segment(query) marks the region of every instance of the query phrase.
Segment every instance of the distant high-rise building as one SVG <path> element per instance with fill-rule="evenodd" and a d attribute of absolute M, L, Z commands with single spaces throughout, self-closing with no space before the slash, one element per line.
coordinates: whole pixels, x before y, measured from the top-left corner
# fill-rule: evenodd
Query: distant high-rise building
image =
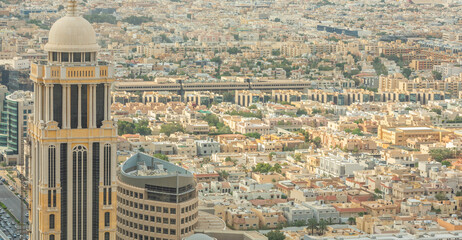
<path fill-rule="evenodd" d="M 35 101 L 34 118 L 30 125 L 31 157 L 31 239 L 36 240 L 68 239 L 78 240 L 115 239 L 116 221 L 116 187 L 115 161 L 116 151 L 116 128 L 111 120 L 110 111 L 110 87 L 113 80 L 113 67 L 97 61 L 98 46 L 94 29 L 89 22 L 76 13 L 77 4 L 75 0 L 68 0 L 68 14 L 54 23 L 49 32 L 49 40 L 45 47 L 48 57 L 48 63 L 31 64 L 31 79 L 34 83 Z"/>
<path fill-rule="evenodd" d="M 11 94 L 7 95 L 6 87 L 0 84 L 0 102 L 2 105 L 0 108 L 0 154 L 1 160 L 5 162 L 8 165 L 22 164 L 24 154 L 23 147 L 23 139 L 27 134 L 27 123 L 29 115 L 32 114 L 33 108 L 33 99 L 32 92 L 24 91 L 17 91 Z"/>
<path fill-rule="evenodd" d="M 133 156 L 123 163 L 118 174 L 117 211 L 117 240 L 134 239 L 159 239 L 180 240 L 192 234 L 198 219 L 198 200 L 196 184 L 192 173 L 180 167 L 168 162 L 139 153 Z"/>

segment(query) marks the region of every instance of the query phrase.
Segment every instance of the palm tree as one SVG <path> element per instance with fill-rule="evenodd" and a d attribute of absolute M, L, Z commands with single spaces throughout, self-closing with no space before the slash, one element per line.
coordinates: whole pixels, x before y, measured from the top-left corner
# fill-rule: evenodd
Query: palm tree
<path fill-rule="evenodd" d="M 321 221 L 320 219 L 319 226 L 319 230 L 321 231 L 321 235 L 323 235 L 325 230 L 327 230 L 327 221 L 326 221 L 322 219 Z"/>
<path fill-rule="evenodd" d="M 318 224 L 316 219 L 312 218 L 313 219 L 309 219 L 308 222 L 308 227 L 311 228 L 312 235 L 314 235 L 314 229 L 318 228 L 317 227 L 317 223 Z"/>
<path fill-rule="evenodd" d="M 350 225 L 354 225 L 356 220 L 354 217 L 350 217 L 348 220 L 348 221 Z"/>

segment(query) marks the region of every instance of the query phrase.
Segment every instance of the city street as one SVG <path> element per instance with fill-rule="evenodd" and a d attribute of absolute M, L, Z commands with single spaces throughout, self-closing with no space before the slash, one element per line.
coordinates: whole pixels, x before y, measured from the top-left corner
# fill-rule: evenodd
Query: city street
<path fill-rule="evenodd" d="M 21 204 L 25 205 L 24 206 L 24 214 L 27 213 L 27 208 L 25 204 L 12 192 L 8 189 L 8 186 L 4 185 L 0 185 L 0 202 L 4 203 L 10 212 L 19 220 L 20 218 L 21 208 Z M 25 221 L 28 218 L 24 218 Z"/>

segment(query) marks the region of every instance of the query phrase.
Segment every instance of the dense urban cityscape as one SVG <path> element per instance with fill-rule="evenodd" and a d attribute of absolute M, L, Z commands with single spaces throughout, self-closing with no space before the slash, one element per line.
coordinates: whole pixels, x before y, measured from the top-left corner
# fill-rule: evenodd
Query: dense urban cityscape
<path fill-rule="evenodd" d="M 409 239 L 450 240 L 462 239 L 462 29 L 462 0 L 75 0 L 0 0 L 0 240 L 94 240 L 285 240 Z"/>

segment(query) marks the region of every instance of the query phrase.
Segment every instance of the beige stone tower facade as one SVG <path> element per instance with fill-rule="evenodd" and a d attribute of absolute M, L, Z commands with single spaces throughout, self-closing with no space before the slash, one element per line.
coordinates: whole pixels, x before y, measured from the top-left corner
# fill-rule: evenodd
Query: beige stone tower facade
<path fill-rule="evenodd" d="M 90 23 L 76 13 L 77 4 L 75 0 L 69 0 L 68 14 L 56 22 L 50 30 L 49 41 L 44 48 L 48 54 L 48 61 L 31 64 L 31 79 L 34 83 L 35 101 L 34 117 L 29 126 L 29 133 L 31 137 L 31 211 L 30 215 L 31 225 L 31 239 L 38 240 L 72 239 L 74 240 L 115 239 L 116 219 L 116 187 L 115 161 L 116 153 L 116 128 L 110 117 L 110 87 L 113 80 L 113 67 L 97 61 L 98 46 L 94 30 Z"/>

